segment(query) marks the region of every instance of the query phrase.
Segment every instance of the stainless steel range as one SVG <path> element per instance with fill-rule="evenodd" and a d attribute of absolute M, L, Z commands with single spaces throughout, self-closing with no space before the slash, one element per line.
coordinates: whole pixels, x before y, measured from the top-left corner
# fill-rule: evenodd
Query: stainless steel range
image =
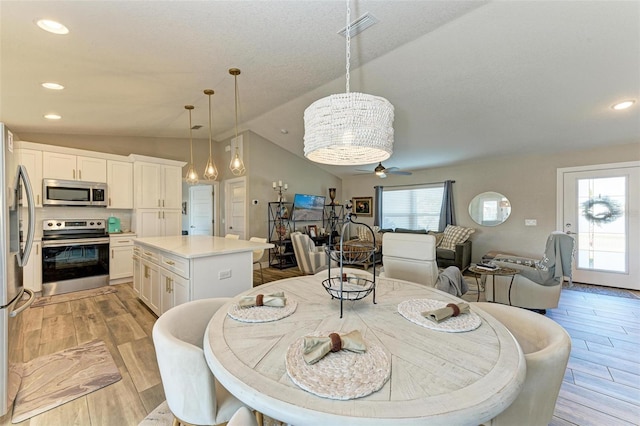
<path fill-rule="evenodd" d="M 106 221 L 102 219 L 72 219 L 49 219 L 43 221 L 42 252 L 42 258 L 43 296 L 58 294 L 101 287 L 109 284 L 109 239 L 106 229 Z"/>

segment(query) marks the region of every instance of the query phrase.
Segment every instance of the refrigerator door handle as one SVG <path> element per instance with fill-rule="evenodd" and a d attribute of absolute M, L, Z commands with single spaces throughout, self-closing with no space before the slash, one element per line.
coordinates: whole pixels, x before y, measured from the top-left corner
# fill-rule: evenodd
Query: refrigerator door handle
<path fill-rule="evenodd" d="M 32 290 L 28 289 L 23 289 L 24 293 L 26 293 L 30 296 L 27 302 L 17 309 L 13 310 L 13 309 L 10 310 L 9 317 L 15 317 L 25 310 L 31 306 L 31 305 L 35 300 L 35 294 Z M 14 305 L 15 304 L 17 304 L 22 298 L 22 292 L 21 295 L 15 299 Z"/>
<path fill-rule="evenodd" d="M 35 206 L 33 190 L 30 181 L 25 165 L 18 165 L 18 180 L 22 179 L 24 186 L 28 204 L 28 216 L 27 235 L 24 248 L 24 254 L 17 256 L 18 264 L 19 266 L 23 267 L 27 264 L 34 240 L 35 234 Z M 16 186 L 16 190 L 20 189 L 17 181 Z"/>

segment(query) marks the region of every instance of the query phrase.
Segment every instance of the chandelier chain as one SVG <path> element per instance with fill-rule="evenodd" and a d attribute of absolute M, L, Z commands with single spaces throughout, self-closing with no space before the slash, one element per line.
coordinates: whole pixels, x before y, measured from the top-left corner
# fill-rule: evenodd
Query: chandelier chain
<path fill-rule="evenodd" d="M 351 27 L 350 18 L 351 13 L 350 4 L 350 0 L 347 0 L 347 12 L 346 35 L 346 93 L 350 93 L 350 60 L 351 56 L 350 52 L 351 38 L 350 31 Z"/>

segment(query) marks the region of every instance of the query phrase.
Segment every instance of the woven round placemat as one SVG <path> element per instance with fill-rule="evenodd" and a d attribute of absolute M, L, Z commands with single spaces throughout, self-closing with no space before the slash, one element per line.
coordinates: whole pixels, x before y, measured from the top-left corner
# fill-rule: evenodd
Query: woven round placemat
<path fill-rule="evenodd" d="M 301 388 L 320 397 L 339 400 L 348 400 L 366 396 L 381 389 L 389 378 L 391 369 L 390 361 L 382 347 L 365 341 L 368 350 L 363 353 L 356 353 L 344 350 L 330 353 L 314 364 L 307 364 L 303 358 L 304 338 L 299 338 L 288 349 L 285 360 L 287 373 L 293 382 Z M 332 332 L 315 332 L 312 336 L 327 336 Z"/>
<path fill-rule="evenodd" d="M 243 322 L 267 322 L 276 321 L 291 315 L 297 309 L 297 302 L 294 300 L 287 299 L 286 305 L 283 307 L 257 306 L 244 308 L 240 307 L 235 303 L 228 309 L 228 315 L 235 320 Z"/>
<path fill-rule="evenodd" d="M 464 332 L 473 330 L 477 328 L 481 325 L 481 318 L 476 314 L 472 312 L 455 317 L 451 317 L 438 323 L 424 317 L 421 312 L 433 310 L 446 307 L 447 303 L 442 301 L 429 299 L 412 299 L 401 302 L 398 306 L 398 312 L 409 321 L 427 328 L 439 331 L 448 332 Z"/>

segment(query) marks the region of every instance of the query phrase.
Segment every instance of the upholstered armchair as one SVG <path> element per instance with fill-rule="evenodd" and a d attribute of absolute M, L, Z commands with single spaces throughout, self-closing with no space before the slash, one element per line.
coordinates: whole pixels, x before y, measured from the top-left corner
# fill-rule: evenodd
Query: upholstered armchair
<path fill-rule="evenodd" d="M 387 278 L 393 278 L 423 284 L 434 287 L 438 277 L 438 266 L 436 262 L 436 240 L 434 236 L 425 234 L 399 233 L 384 233 L 382 246 L 383 256 L 383 276 Z"/>
<path fill-rule="evenodd" d="M 485 294 L 488 301 L 509 304 L 523 308 L 544 310 L 554 308 L 558 306 L 563 281 L 565 276 L 571 280 L 574 245 L 574 238 L 561 232 L 554 232 L 548 237 L 544 254 L 541 259 L 536 259 L 500 254 L 496 255 L 492 262 L 501 267 L 516 269 L 518 273 L 514 278 L 509 298 L 510 276 L 495 276 L 491 279 L 487 279 L 485 285 Z"/>
<path fill-rule="evenodd" d="M 322 247 L 316 247 L 314 241 L 307 235 L 300 232 L 292 232 L 290 235 L 297 263 L 301 272 L 308 275 L 312 275 L 327 267 L 327 255 Z"/>

